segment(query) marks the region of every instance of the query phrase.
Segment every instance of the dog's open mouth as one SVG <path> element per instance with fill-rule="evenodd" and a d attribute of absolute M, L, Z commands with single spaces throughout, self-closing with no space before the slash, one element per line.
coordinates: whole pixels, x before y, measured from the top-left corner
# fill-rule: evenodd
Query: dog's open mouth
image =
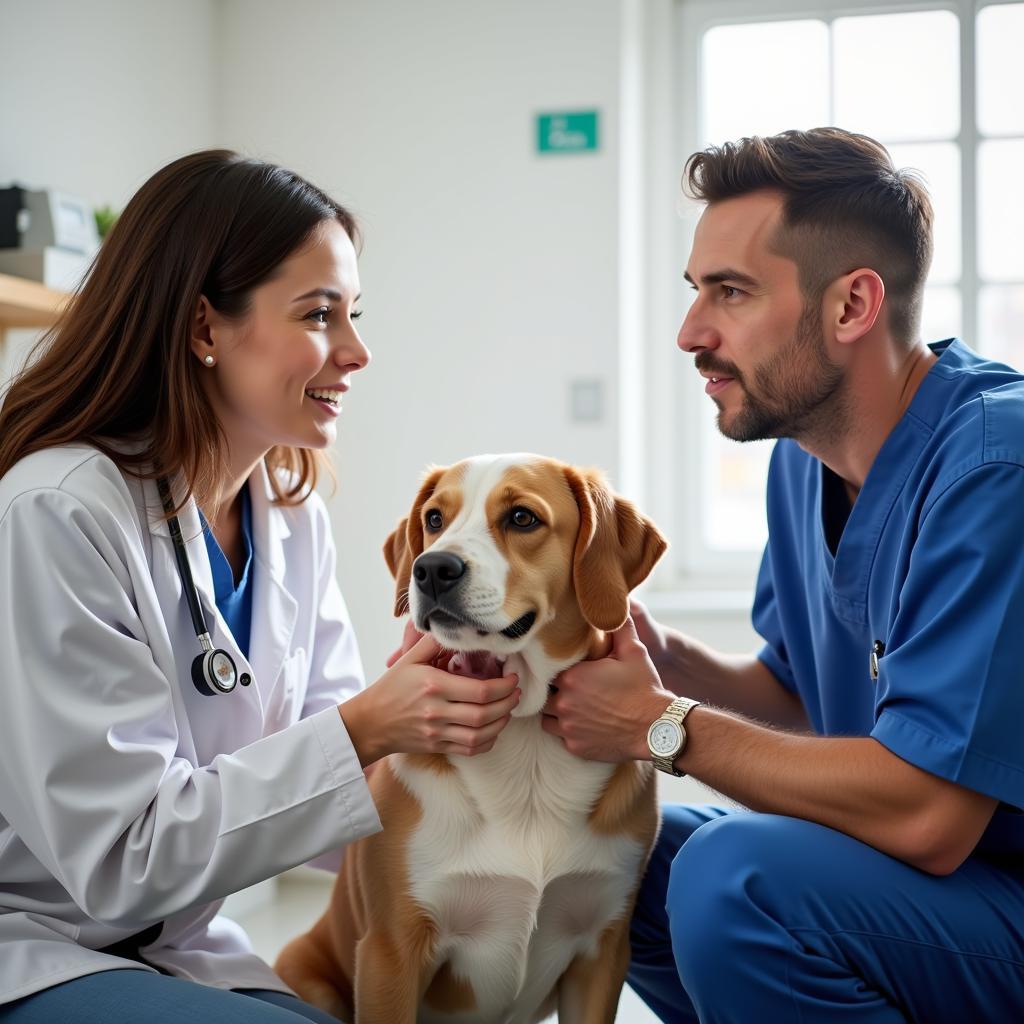
<path fill-rule="evenodd" d="M 428 615 L 420 628 L 439 631 L 434 633 L 441 642 L 445 642 L 444 634 L 454 632 L 462 628 L 471 629 L 479 636 L 499 635 L 512 640 L 518 639 L 526 635 L 537 621 L 536 611 L 529 611 L 495 634 L 483 628 L 479 625 L 445 609 L 435 608 Z M 454 651 L 447 667 L 449 672 L 473 678 L 496 678 L 502 675 L 506 656 L 481 649 Z"/>
<path fill-rule="evenodd" d="M 458 675 L 481 679 L 494 679 L 503 676 L 504 659 L 500 659 L 492 653 L 487 651 L 456 651 L 448 664 L 448 671 Z"/>

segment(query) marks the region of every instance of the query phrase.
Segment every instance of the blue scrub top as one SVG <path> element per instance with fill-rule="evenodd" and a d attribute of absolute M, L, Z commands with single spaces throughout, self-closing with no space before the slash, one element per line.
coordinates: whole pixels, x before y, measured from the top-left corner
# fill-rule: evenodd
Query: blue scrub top
<path fill-rule="evenodd" d="M 766 490 L 769 534 L 756 589 L 752 624 L 766 643 L 758 656 L 784 686 L 800 695 L 814 729 L 822 735 L 872 736 L 901 758 L 929 772 L 1003 801 L 979 848 L 1006 851 L 1024 849 L 1024 759 L 1024 374 L 984 358 L 953 338 L 930 346 L 939 357 L 920 385 L 908 409 L 884 442 L 851 509 L 840 508 L 842 488 L 831 471 L 789 439 L 776 443 Z M 870 672 L 870 651 L 877 640 L 884 646 L 875 680 Z M 849 512 L 834 553 L 826 541 Z"/>
<path fill-rule="evenodd" d="M 252 599 L 252 554 L 253 550 L 251 502 L 247 483 L 241 490 L 242 512 L 242 530 L 246 555 L 244 568 L 241 579 L 236 588 L 231 567 L 215 538 L 204 515 L 200 513 L 212 574 L 216 604 L 240 650 L 248 659 L 250 638 Z"/>

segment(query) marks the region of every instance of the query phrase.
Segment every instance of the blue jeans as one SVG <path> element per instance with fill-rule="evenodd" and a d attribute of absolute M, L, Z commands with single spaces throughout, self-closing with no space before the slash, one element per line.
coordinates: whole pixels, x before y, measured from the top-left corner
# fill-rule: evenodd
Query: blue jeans
<path fill-rule="evenodd" d="M 1024 858 L 997 860 L 974 855 L 950 876 L 937 877 L 915 869 L 837 831 L 794 818 L 705 807 L 664 806 L 662 830 L 640 892 L 632 927 L 631 986 L 666 1024 L 780 1022 L 868 1024 L 1007 1022 L 1024 1018 Z"/>
<path fill-rule="evenodd" d="M 299 1024 L 310 1020 L 322 1024 L 338 1024 L 336 1018 L 287 994 L 261 990 L 228 991 L 141 970 L 119 969 L 91 974 L 65 982 L 0 1007 L 0 1024 L 115 1024 L 140 1021 L 151 1024 Z"/>

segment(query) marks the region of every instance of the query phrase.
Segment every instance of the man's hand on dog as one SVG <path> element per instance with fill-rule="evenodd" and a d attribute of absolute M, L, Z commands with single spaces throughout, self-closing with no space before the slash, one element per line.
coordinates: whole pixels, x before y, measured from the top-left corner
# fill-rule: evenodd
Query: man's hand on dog
<path fill-rule="evenodd" d="M 579 663 L 557 675 L 544 711 L 543 728 L 563 741 L 570 753 L 585 759 L 617 763 L 632 760 L 649 760 L 650 756 L 646 741 L 647 729 L 676 696 L 663 687 L 656 667 L 639 637 L 632 617 L 628 617 L 623 626 L 612 634 L 612 650 L 607 658 Z"/>

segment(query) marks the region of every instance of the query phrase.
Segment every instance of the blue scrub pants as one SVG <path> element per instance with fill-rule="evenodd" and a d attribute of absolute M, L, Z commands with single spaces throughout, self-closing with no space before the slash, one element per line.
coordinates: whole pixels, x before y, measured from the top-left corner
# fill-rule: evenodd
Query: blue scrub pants
<path fill-rule="evenodd" d="M 865 1024 L 1007 1022 L 1024 1020 L 1024 858 L 971 856 L 954 874 L 940 878 L 915 869 L 837 831 L 795 818 L 706 807 L 664 806 L 662 829 L 640 892 L 632 926 L 629 983 L 666 1024 L 783 1022 Z"/>
<path fill-rule="evenodd" d="M 303 1024 L 311 1020 L 321 1024 L 339 1024 L 336 1018 L 287 994 L 262 990 L 228 991 L 158 974 L 128 968 L 95 973 L 68 981 L 0 1007 L 0 1024 L 120 1024 L 124 1022 L 156 1024 Z"/>

